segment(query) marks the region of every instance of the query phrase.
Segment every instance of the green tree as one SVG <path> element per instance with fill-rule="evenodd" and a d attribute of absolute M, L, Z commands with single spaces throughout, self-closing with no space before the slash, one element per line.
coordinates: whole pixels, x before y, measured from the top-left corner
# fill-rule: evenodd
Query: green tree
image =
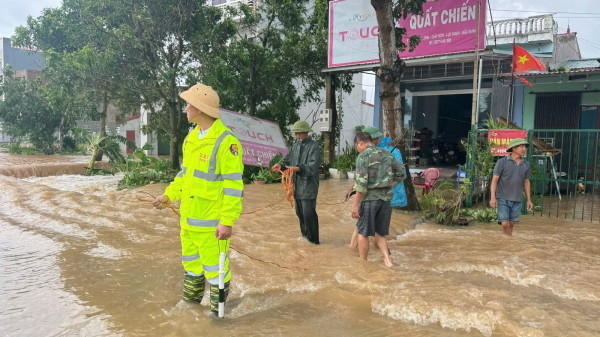
<path fill-rule="evenodd" d="M 0 86 L 0 95 L 4 95 L 4 101 L 0 103 L 0 118 L 4 119 L 7 133 L 16 137 L 27 137 L 36 148 L 47 154 L 53 153 L 55 149 L 56 135 L 69 128 L 74 124 L 77 117 L 81 112 L 92 108 L 87 102 L 86 97 L 76 92 L 73 87 L 59 82 L 51 82 L 45 83 L 40 77 L 33 80 L 22 80 L 14 77 L 13 67 L 7 66 L 4 71 L 3 80 Z"/>
<path fill-rule="evenodd" d="M 45 77 L 48 81 L 64 83 L 76 87 L 77 91 L 87 96 L 88 100 L 100 106 L 87 115 L 77 116 L 83 119 L 95 119 L 100 121 L 99 129 L 100 139 L 105 136 L 106 117 L 109 104 L 119 104 L 123 110 L 139 109 L 140 99 L 134 96 L 124 94 L 123 90 L 127 84 L 127 75 L 119 71 L 119 65 L 126 61 L 122 53 L 118 51 L 108 38 L 86 22 L 84 17 L 76 12 L 75 8 L 81 9 L 82 3 L 77 1 L 66 1 L 61 8 L 46 8 L 38 18 L 29 17 L 25 26 L 17 27 L 13 41 L 15 45 L 43 49 L 47 67 L 43 70 Z M 102 160 L 102 151 L 98 151 L 98 160 Z"/>
<path fill-rule="evenodd" d="M 93 80 L 95 68 L 100 74 L 99 81 L 92 84 L 102 102 L 117 101 L 117 105 L 125 111 L 142 107 L 151 113 L 145 132 L 157 132 L 159 136 L 166 135 L 170 141 L 171 158 L 173 167 L 179 167 L 178 147 L 191 126 L 183 114 L 184 102 L 178 97 L 184 83 L 187 69 L 196 65 L 191 57 L 191 44 L 198 43 L 210 53 L 212 49 L 226 44 L 233 31 L 233 20 L 224 17 L 219 9 L 208 5 L 203 1 L 181 0 L 164 1 L 158 0 L 143 0 L 134 2 L 123 0 L 64 0 L 60 9 L 44 12 L 44 20 L 39 20 L 38 40 L 46 40 L 54 50 L 68 53 L 81 52 L 85 46 L 91 51 L 87 54 L 72 57 L 69 68 L 85 67 L 80 78 L 87 81 Z M 84 37 L 73 45 L 69 43 L 72 36 L 80 34 Z M 53 30 L 57 24 L 61 29 Z M 101 53 L 97 58 L 95 53 Z"/>
<path fill-rule="evenodd" d="M 412 51 L 420 41 L 420 36 L 410 36 L 408 47 L 401 38 L 406 34 L 406 28 L 398 28 L 395 24 L 401 17 L 405 19 L 409 14 L 421 15 L 423 11 L 423 4 L 428 0 L 371 0 L 372 5 L 376 12 L 379 30 L 379 47 L 380 65 L 377 74 L 381 81 L 381 89 L 379 95 L 381 99 L 383 114 L 383 118 L 386 129 L 393 141 L 393 145 L 400 149 L 404 158 L 406 158 L 406 147 L 404 135 L 402 128 L 403 123 L 401 109 L 400 85 L 403 63 L 399 56 L 399 51 L 408 48 Z M 405 183 L 407 198 L 407 209 L 416 211 L 421 210 L 410 177 L 409 171 Z"/>
<path fill-rule="evenodd" d="M 257 7 L 252 8 L 244 4 L 240 5 L 239 10 L 230 10 L 229 16 L 236 18 L 237 26 L 236 34 L 229 44 L 216 49 L 210 59 L 201 57 L 205 50 L 193 48 L 194 56 L 201 60 L 201 67 L 194 70 L 194 76 L 213 87 L 220 95 L 222 106 L 234 111 L 277 122 L 287 138 L 291 137 L 287 127 L 298 119 L 297 112 L 303 101 L 319 99 L 319 90 L 324 87 L 324 77 L 320 72 L 327 60 L 326 52 L 317 48 L 315 36 L 311 35 L 311 17 L 308 8 L 309 0 L 266 0 L 259 2 Z"/>

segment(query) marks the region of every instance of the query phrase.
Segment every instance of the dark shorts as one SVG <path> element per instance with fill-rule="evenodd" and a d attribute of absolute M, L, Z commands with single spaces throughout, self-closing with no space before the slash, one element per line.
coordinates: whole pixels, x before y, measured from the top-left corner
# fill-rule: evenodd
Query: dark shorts
<path fill-rule="evenodd" d="M 518 202 L 510 201 L 502 199 L 497 199 L 497 209 L 498 223 L 500 224 L 503 222 L 519 222 L 521 213 L 522 203 Z"/>
<path fill-rule="evenodd" d="M 392 211 L 390 201 L 373 200 L 371 201 L 362 201 L 359 206 L 359 218 L 357 223 L 358 233 L 366 237 L 375 236 L 375 232 L 383 237 L 389 234 L 389 229 Z"/>

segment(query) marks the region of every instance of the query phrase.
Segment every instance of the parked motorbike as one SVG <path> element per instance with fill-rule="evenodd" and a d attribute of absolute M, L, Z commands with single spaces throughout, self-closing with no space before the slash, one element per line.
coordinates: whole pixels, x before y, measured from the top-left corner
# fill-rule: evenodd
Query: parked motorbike
<path fill-rule="evenodd" d="M 457 155 L 456 155 L 454 146 L 451 144 L 446 143 L 444 146 L 445 148 L 444 160 L 447 164 L 454 165 L 457 163 Z"/>
<path fill-rule="evenodd" d="M 432 141 L 431 148 L 431 157 L 433 161 L 436 166 L 439 166 L 442 160 L 442 156 L 440 152 L 440 150 L 439 143 L 435 141 Z"/>

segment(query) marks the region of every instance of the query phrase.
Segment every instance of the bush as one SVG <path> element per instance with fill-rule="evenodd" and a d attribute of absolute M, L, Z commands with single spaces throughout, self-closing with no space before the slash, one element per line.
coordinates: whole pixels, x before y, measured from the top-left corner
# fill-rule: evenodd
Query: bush
<path fill-rule="evenodd" d="M 37 150 L 33 147 L 21 147 L 22 151 L 27 155 L 35 155 L 37 152 Z"/>
<path fill-rule="evenodd" d="M 169 183 L 174 180 L 179 171 L 172 169 L 170 160 L 159 160 L 153 157 L 147 156 L 144 151 L 153 149 L 147 143 L 144 147 L 135 149 L 134 153 L 127 156 L 125 163 L 121 163 L 115 162 L 115 168 L 119 171 L 124 173 L 124 177 L 118 184 L 118 189 L 133 188 L 147 185 L 152 182 Z"/>
<path fill-rule="evenodd" d="M 22 150 L 20 141 L 12 143 L 8 146 L 8 152 L 11 154 L 22 154 Z"/>
<path fill-rule="evenodd" d="M 460 214 L 463 216 L 471 217 L 475 220 L 483 222 L 497 222 L 497 210 L 490 208 L 483 209 L 463 209 Z"/>

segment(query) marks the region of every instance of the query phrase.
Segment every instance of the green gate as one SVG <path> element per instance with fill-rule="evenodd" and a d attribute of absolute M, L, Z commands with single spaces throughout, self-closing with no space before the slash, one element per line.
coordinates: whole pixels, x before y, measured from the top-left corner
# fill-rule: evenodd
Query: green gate
<path fill-rule="evenodd" d="M 531 165 L 531 191 L 534 204 L 534 215 L 553 217 L 585 221 L 600 221 L 600 181 L 600 129 L 532 129 L 527 132 L 529 146 L 526 158 Z M 495 162 L 501 157 L 494 157 L 491 153 L 488 140 L 488 130 L 477 130 L 470 133 L 469 138 L 466 144 L 467 159 L 466 168 L 470 184 L 470 191 L 465 203 L 467 207 L 489 208 L 491 178 Z M 523 214 L 527 214 L 525 201 L 523 207 Z"/>

